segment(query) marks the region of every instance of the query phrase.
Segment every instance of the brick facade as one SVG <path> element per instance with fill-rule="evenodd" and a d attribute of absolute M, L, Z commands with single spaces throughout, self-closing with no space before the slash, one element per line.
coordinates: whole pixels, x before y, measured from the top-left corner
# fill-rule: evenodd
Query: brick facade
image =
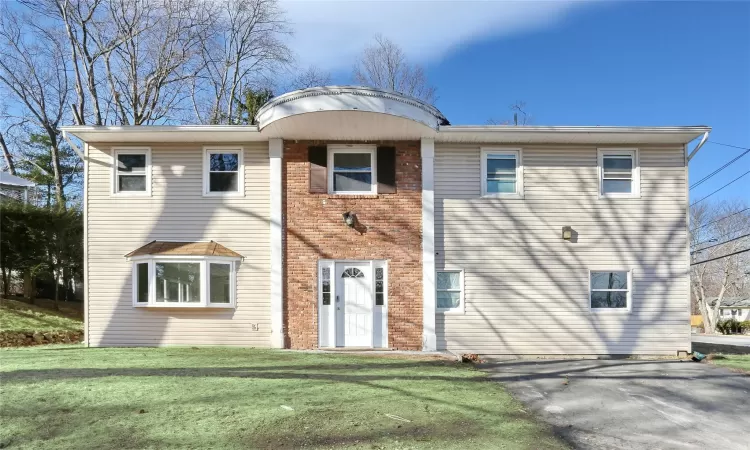
<path fill-rule="evenodd" d="M 396 147 L 396 193 L 364 196 L 349 196 L 309 193 L 309 180 L 308 145 L 325 145 L 321 142 L 285 141 L 283 161 L 283 215 L 285 219 L 284 236 L 284 324 L 286 336 L 285 346 L 289 348 L 306 349 L 316 348 L 318 340 L 317 294 L 317 264 L 319 259 L 388 260 L 388 340 L 390 349 L 420 350 L 422 343 L 422 253 L 421 166 L 420 143 L 416 141 L 382 143 Z M 342 214 L 347 211 L 355 212 L 361 227 L 349 228 L 343 223 Z"/>

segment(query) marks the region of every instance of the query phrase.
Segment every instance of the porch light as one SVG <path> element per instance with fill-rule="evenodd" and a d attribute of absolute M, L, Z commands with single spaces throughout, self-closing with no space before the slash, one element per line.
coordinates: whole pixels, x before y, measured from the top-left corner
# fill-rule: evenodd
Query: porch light
<path fill-rule="evenodd" d="M 565 240 L 570 241 L 572 238 L 572 227 L 568 226 L 564 226 L 563 228 L 562 226 L 562 239 Z"/>
<path fill-rule="evenodd" d="M 348 211 L 342 214 L 342 215 L 344 222 L 348 227 L 353 228 L 355 225 L 357 218 L 355 213 Z"/>

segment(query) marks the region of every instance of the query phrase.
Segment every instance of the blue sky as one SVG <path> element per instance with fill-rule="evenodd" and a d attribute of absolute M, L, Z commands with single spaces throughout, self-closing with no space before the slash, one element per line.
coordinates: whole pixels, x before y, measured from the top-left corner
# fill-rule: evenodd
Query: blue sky
<path fill-rule="evenodd" d="M 356 2 L 349 4 L 334 2 L 286 2 L 297 32 L 293 40 L 303 63 L 315 64 L 332 72 L 335 83 L 350 83 L 352 57 L 378 32 L 400 44 L 413 60 L 425 65 L 430 81 L 438 87 L 437 107 L 455 124 L 483 124 L 490 118 L 511 118 L 508 106 L 516 100 L 525 101 L 537 125 L 708 125 L 714 128 L 709 140 L 750 148 L 750 2 L 534 2 L 434 3 L 416 2 Z M 690 178 L 693 183 L 743 151 L 708 143 L 690 164 Z M 691 200 L 699 199 L 750 169 L 750 154 L 691 192 Z M 711 198 L 750 198 L 750 174 Z M 345 22 L 343 31 L 335 28 Z"/>

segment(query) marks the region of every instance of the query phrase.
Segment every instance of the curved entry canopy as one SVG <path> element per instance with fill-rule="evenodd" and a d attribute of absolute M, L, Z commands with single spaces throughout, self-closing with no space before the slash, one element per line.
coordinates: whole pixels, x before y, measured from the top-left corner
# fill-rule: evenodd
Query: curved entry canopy
<path fill-rule="evenodd" d="M 275 98 L 264 105 L 259 111 L 256 117 L 260 133 L 269 138 L 316 140 L 397 140 L 416 139 L 435 136 L 439 126 L 449 124 L 441 112 L 434 107 L 415 98 L 391 91 L 365 87 L 341 86 L 311 88 L 290 92 Z"/>

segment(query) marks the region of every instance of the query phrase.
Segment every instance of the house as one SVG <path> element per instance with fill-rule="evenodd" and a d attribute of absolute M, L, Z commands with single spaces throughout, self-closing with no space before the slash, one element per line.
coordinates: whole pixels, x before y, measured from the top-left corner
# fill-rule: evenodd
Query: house
<path fill-rule="evenodd" d="M 0 172 L 0 201 L 19 201 L 25 203 L 29 203 L 29 191 L 35 187 L 34 183 L 23 178 L 4 172 Z"/>
<path fill-rule="evenodd" d="M 321 87 L 292 92 L 274 98 L 259 111 L 256 126 L 74 126 L 63 130 L 85 142 L 85 250 L 86 342 L 92 346 L 225 345 L 305 349 L 342 347 L 513 354 L 669 354 L 690 350 L 687 143 L 709 132 L 708 127 L 452 126 L 437 108 L 394 92 L 358 87 Z"/>
<path fill-rule="evenodd" d="M 732 319 L 739 321 L 750 321 L 750 298 L 746 297 L 724 297 L 719 308 L 719 319 L 723 320 Z M 713 308 L 716 304 L 717 298 L 713 298 L 709 303 Z"/>

